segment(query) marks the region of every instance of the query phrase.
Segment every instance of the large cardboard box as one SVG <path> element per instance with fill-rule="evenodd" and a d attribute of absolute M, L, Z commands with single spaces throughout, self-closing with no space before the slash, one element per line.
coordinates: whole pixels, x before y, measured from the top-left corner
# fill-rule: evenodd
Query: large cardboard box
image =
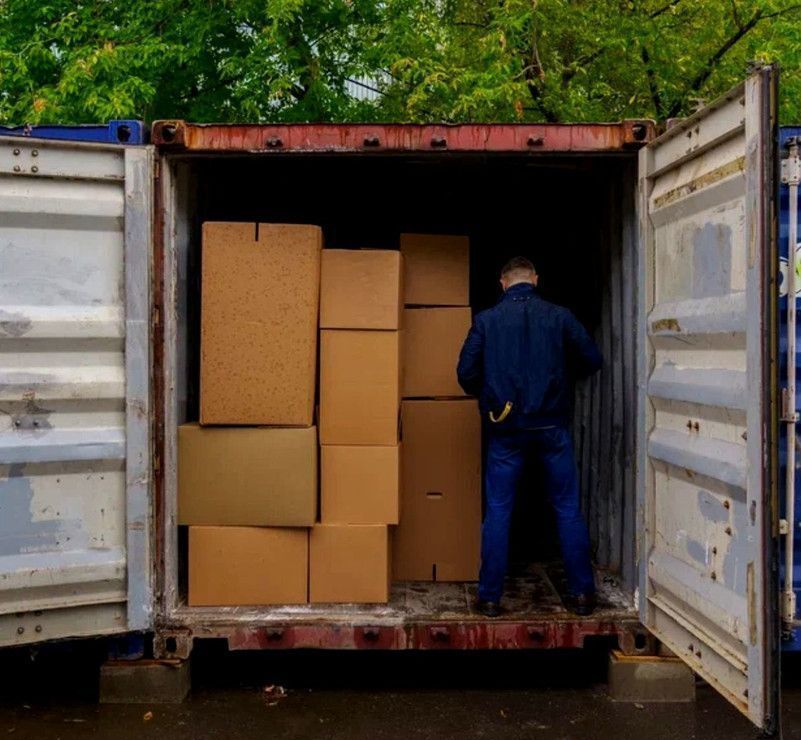
<path fill-rule="evenodd" d="M 404 301 L 406 305 L 437 306 L 469 306 L 469 238 L 465 236 L 419 234 L 400 234 L 400 247 L 404 263 Z"/>
<path fill-rule="evenodd" d="M 404 362 L 403 397 L 449 397 L 465 395 L 457 380 L 456 369 L 460 351 L 471 325 L 472 317 L 470 308 L 454 307 L 434 308 L 408 308 L 404 310 L 403 353 Z"/>
<path fill-rule="evenodd" d="M 341 250 L 327 249 L 322 252 L 320 311 L 320 329 L 358 329 L 395 330 L 400 328 L 401 308 L 403 304 L 401 258 L 399 251 L 379 250 Z"/>
<path fill-rule="evenodd" d="M 402 517 L 393 537 L 393 573 L 396 580 L 471 581 L 477 579 L 480 559 L 481 496 L 481 437 L 480 420 L 476 401 L 472 399 L 453 400 L 404 400 L 402 404 L 402 421 L 404 437 L 402 464 Z"/>
<path fill-rule="evenodd" d="M 318 524 L 311 530 L 309 552 L 309 595 L 311 603 L 386 603 L 389 598 L 391 573 L 389 535 L 387 526 L 375 525 L 340 525 Z"/>
<path fill-rule="evenodd" d="M 398 429 L 401 372 L 400 367 L 400 331 L 322 330 L 321 336 L 320 427 L 320 443 L 326 445 L 395 445 L 399 442 Z"/>
<path fill-rule="evenodd" d="M 317 505 L 318 453 L 316 428 L 202 427 L 196 424 L 186 424 L 178 428 L 178 524 L 199 525 L 310 526 L 316 521 Z"/>
<path fill-rule="evenodd" d="M 400 466 L 401 446 L 369 446 L 323 445 L 321 449 L 321 519 L 322 523 L 351 524 L 398 524 L 400 512 Z"/>
<path fill-rule="evenodd" d="M 258 527 L 190 527 L 188 551 L 188 605 L 196 606 L 263 605 L 308 603 L 308 530 Z"/>
<path fill-rule="evenodd" d="M 322 232 L 318 226 L 208 222 L 203 224 L 202 263 L 200 395 L 200 420 L 201 424 L 276 425 L 308 426 L 312 423 L 315 394 L 320 267 Z"/>

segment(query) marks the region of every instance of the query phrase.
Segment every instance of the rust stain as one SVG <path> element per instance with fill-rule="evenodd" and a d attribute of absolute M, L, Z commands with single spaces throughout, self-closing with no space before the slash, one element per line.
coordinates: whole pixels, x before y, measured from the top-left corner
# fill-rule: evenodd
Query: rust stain
<path fill-rule="evenodd" d="M 755 647 L 757 640 L 757 610 L 755 590 L 755 570 L 753 561 L 747 564 L 747 600 L 748 608 L 749 636 L 750 644 Z"/>
<path fill-rule="evenodd" d="M 651 327 L 652 333 L 664 333 L 662 332 L 676 333 L 680 332 L 681 328 L 679 322 L 674 318 L 664 318 L 652 322 Z"/>
<path fill-rule="evenodd" d="M 195 124 L 172 120 L 154 122 L 152 130 L 152 142 L 161 148 L 203 151 L 244 151 L 264 153 L 272 151 L 344 152 L 381 151 L 416 151 L 421 152 L 464 151 L 528 152 L 619 151 L 642 146 L 654 137 L 654 126 L 652 121 L 629 121 L 601 124 L 468 124 L 461 125 L 375 124 L 300 124 L 278 125 L 243 124 Z"/>
<path fill-rule="evenodd" d="M 686 196 L 731 176 L 745 172 L 745 156 L 741 156 L 686 183 L 665 193 L 654 200 L 653 209 L 662 208 Z"/>

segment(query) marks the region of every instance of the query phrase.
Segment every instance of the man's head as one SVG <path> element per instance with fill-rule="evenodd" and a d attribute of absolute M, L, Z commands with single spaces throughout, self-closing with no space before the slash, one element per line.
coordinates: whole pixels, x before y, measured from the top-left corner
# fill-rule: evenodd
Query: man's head
<path fill-rule="evenodd" d="M 500 282 L 504 291 L 513 285 L 520 283 L 527 283 L 536 286 L 538 282 L 538 275 L 532 262 L 524 257 L 519 256 L 510 260 L 506 263 L 501 272 Z"/>

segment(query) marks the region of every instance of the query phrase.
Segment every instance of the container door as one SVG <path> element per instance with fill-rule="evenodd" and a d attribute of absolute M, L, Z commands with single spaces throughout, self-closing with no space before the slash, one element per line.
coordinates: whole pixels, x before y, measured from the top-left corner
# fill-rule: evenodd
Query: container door
<path fill-rule="evenodd" d="M 725 97 L 670 130 L 640 152 L 640 214 L 641 220 L 639 417 L 638 421 L 639 599 L 641 621 L 649 630 L 757 725 L 770 731 L 778 720 L 777 643 L 776 524 L 776 281 L 778 262 L 774 234 L 775 72 L 766 66 Z"/>
<path fill-rule="evenodd" d="M 152 149 L 0 137 L 0 646 L 66 637 L 108 634 L 151 627 L 149 358 Z"/>

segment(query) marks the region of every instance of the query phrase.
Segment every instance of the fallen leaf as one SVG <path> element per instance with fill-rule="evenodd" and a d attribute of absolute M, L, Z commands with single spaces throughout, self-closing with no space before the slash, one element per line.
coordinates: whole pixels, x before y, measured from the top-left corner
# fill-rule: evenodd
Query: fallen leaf
<path fill-rule="evenodd" d="M 147 711 L 143 716 L 143 721 L 148 721 L 152 719 L 154 715 L 152 711 Z"/>
<path fill-rule="evenodd" d="M 508 716 L 508 711 L 505 709 L 501 709 L 500 712 L 500 716 L 503 718 L 507 718 Z"/>
<path fill-rule="evenodd" d="M 640 710 L 644 709 L 644 705 L 640 703 L 635 703 L 634 705 L 636 709 Z"/>

